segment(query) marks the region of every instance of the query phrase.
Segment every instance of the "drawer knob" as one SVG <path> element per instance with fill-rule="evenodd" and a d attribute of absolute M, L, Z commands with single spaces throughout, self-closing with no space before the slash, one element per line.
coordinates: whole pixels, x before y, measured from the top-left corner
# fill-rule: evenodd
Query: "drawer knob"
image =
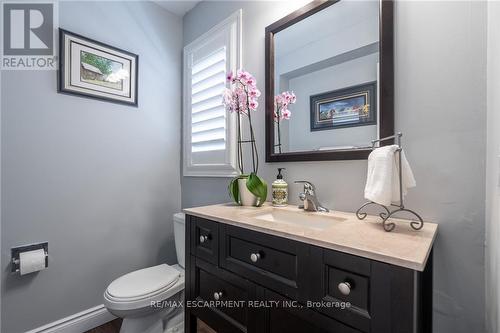
<path fill-rule="evenodd" d="M 351 290 L 351 284 L 348 282 L 343 282 L 338 284 L 338 288 L 341 294 L 346 295 L 346 296 L 350 294 Z"/>
<path fill-rule="evenodd" d="M 259 257 L 261 257 L 259 253 L 252 253 L 250 256 L 250 260 L 255 263 L 256 262 L 261 258 Z"/>
<path fill-rule="evenodd" d="M 220 300 L 222 297 L 223 293 L 221 292 L 215 292 L 213 296 L 216 301 Z"/>
<path fill-rule="evenodd" d="M 207 241 L 208 240 L 208 236 L 206 235 L 201 235 L 199 238 L 200 243 L 203 243 Z"/>

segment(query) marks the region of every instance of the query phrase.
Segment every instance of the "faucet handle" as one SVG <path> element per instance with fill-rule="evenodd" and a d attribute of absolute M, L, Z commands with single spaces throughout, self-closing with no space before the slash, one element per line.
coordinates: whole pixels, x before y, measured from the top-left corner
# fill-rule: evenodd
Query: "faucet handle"
<path fill-rule="evenodd" d="M 304 184 L 304 192 L 311 194 L 314 192 L 315 188 L 314 184 L 311 183 L 311 182 L 303 180 L 299 180 L 301 181 L 296 181 L 293 183 L 300 184 Z"/>

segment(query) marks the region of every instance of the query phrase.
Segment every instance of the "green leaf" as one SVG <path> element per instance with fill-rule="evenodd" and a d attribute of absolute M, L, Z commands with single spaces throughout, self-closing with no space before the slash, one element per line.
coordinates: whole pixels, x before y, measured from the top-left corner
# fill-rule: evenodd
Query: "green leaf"
<path fill-rule="evenodd" d="M 238 204 L 240 204 L 239 199 L 239 195 L 238 178 L 233 178 L 230 182 L 228 186 L 228 189 L 229 195 L 234 202 Z"/>
<path fill-rule="evenodd" d="M 246 185 L 249 191 L 258 198 L 257 205 L 259 207 L 263 205 L 267 198 L 267 183 L 261 178 L 254 173 L 251 173 L 248 178 Z"/>

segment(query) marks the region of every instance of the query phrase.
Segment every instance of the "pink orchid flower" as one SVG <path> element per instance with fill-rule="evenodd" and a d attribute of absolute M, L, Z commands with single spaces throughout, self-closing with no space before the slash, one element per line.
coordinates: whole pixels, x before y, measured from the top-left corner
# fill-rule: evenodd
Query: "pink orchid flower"
<path fill-rule="evenodd" d="M 296 95 L 292 92 L 286 91 L 275 96 L 275 121 L 279 122 L 281 120 L 289 120 L 291 116 L 290 110 L 288 110 L 288 105 L 296 103 Z"/>
<path fill-rule="evenodd" d="M 261 93 L 258 89 L 254 88 L 256 89 L 251 89 L 248 94 L 249 94 L 250 97 L 254 98 L 258 98 L 261 94 Z"/>
<path fill-rule="evenodd" d="M 243 70 L 238 70 L 235 77 L 232 71 L 227 73 L 226 77 L 232 88 L 225 89 L 222 94 L 222 103 L 229 112 L 237 112 L 241 114 L 247 114 L 249 110 L 257 110 L 258 106 L 258 98 L 261 94 L 260 90 L 256 86 L 256 80 L 251 74 Z"/>
<path fill-rule="evenodd" d="M 282 114 L 282 119 L 289 120 L 291 116 L 291 112 L 287 109 L 286 109 L 281 112 Z"/>
<path fill-rule="evenodd" d="M 250 101 L 249 106 L 250 109 L 252 110 L 256 110 L 258 107 L 258 102 L 254 100 L 252 101 Z"/>

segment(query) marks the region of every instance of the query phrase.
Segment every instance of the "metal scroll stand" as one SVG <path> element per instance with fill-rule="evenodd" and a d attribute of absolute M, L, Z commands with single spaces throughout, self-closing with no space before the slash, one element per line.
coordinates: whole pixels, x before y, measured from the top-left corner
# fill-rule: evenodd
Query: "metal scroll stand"
<path fill-rule="evenodd" d="M 399 186 L 400 198 L 399 205 L 392 204 L 390 205 L 398 208 L 391 211 L 388 207 L 371 201 L 365 203 L 356 211 L 356 215 L 358 219 L 362 220 L 367 217 L 367 213 L 361 211 L 366 207 L 370 205 L 375 205 L 380 207 L 385 210 L 378 215 L 382 218 L 382 223 L 384 230 L 388 232 L 392 231 L 395 227 L 395 223 L 391 222 L 388 222 L 389 218 L 394 217 L 395 214 L 401 212 L 407 212 L 415 216 L 419 220 L 410 222 L 411 227 L 415 230 L 419 230 L 423 228 L 424 223 L 421 217 L 415 212 L 404 207 L 404 201 L 403 195 L 402 172 L 402 160 L 401 156 L 402 148 L 401 141 L 402 133 L 398 132 L 397 134 L 380 139 L 376 140 L 372 140 L 372 149 L 375 149 L 375 145 L 380 142 L 389 140 L 393 139 L 397 139 L 398 150 L 397 148 L 396 152 L 398 153 L 399 175 Z"/>

